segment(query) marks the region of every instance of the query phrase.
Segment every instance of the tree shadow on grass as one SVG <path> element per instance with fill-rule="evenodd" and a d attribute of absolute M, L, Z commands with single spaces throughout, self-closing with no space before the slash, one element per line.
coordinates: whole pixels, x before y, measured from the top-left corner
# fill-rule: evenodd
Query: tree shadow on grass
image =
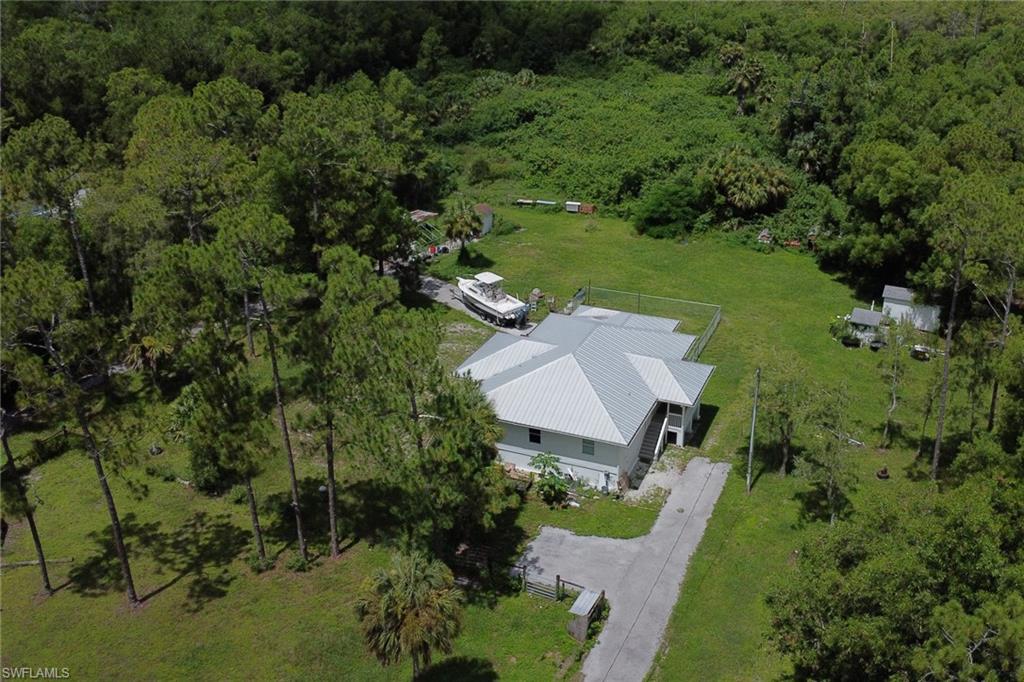
<path fill-rule="evenodd" d="M 717 405 L 702 404 L 700 407 L 700 417 L 697 424 L 697 429 L 691 434 L 687 445 L 698 448 L 702 447 L 709 431 L 720 409 Z"/>
<path fill-rule="evenodd" d="M 183 580 L 189 580 L 185 607 L 192 612 L 200 611 L 209 601 L 226 595 L 228 587 L 236 577 L 230 570 L 230 565 L 249 544 L 250 534 L 232 523 L 227 515 L 212 516 L 204 512 L 197 512 L 172 533 L 163 531 L 159 522 L 142 523 L 131 512 L 120 519 L 130 561 L 144 556 L 155 564 L 157 575 L 170 575 L 169 580 L 141 596 L 141 601 L 148 601 Z M 107 526 L 103 531 L 89 534 L 99 551 L 69 572 L 70 590 L 83 596 L 96 597 L 125 587 L 113 539 L 111 527 Z"/>
<path fill-rule="evenodd" d="M 776 444 L 755 440 L 752 461 L 752 477 L 751 488 L 752 492 L 757 486 L 759 481 L 764 474 L 778 474 L 780 470 L 782 461 L 782 451 Z M 733 454 L 739 464 L 734 468 L 745 477 L 749 452 L 749 445 L 738 447 Z M 795 462 L 804 451 L 800 446 L 791 443 L 789 460 L 786 469 L 786 474 L 790 475 L 793 471 Z"/>
<path fill-rule="evenodd" d="M 929 480 L 931 476 L 932 459 L 934 444 L 934 438 L 925 438 L 920 448 L 920 454 L 911 460 L 903 469 L 905 475 L 910 481 L 919 482 Z M 956 454 L 962 445 L 970 439 L 969 434 L 954 434 L 944 438 L 939 460 L 939 467 L 940 479 L 956 459 Z"/>
<path fill-rule="evenodd" d="M 489 660 L 481 658 L 472 658 L 464 656 L 457 656 L 446 659 L 427 668 L 417 679 L 423 682 L 446 682 L 457 679 L 461 682 L 492 682 L 500 679 Z"/>
<path fill-rule="evenodd" d="M 479 269 L 487 268 L 494 265 L 495 261 L 485 255 L 473 250 L 468 243 L 457 251 L 457 261 L 459 265 Z"/>
<path fill-rule="evenodd" d="M 345 547 L 351 547 L 359 538 L 376 544 L 394 536 L 404 524 L 400 508 L 390 502 L 402 494 L 397 488 L 389 488 L 378 481 L 360 481 L 337 486 L 336 506 L 339 540 L 351 538 Z M 323 554 L 328 554 L 330 526 L 326 481 L 313 477 L 307 477 L 298 481 L 299 499 L 307 542 L 321 549 Z M 283 543 L 295 543 L 297 536 L 290 489 L 267 496 L 262 505 L 266 518 L 265 531 L 268 537 Z"/>
<path fill-rule="evenodd" d="M 793 499 L 800 503 L 800 510 L 794 527 L 802 530 L 813 523 L 827 522 L 831 519 L 832 510 L 829 506 L 826 491 L 823 485 L 814 485 L 809 489 L 795 493 Z M 849 497 L 843 492 L 839 492 L 835 505 L 836 509 L 836 521 L 848 518 L 853 510 L 852 503 Z"/>

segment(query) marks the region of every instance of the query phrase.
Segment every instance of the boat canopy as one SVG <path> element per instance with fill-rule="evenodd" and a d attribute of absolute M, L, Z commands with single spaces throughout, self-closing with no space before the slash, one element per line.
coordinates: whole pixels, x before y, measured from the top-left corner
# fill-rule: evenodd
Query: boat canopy
<path fill-rule="evenodd" d="M 492 272 L 482 272 L 475 275 L 475 279 L 482 284 L 495 284 L 501 282 L 504 278 Z"/>

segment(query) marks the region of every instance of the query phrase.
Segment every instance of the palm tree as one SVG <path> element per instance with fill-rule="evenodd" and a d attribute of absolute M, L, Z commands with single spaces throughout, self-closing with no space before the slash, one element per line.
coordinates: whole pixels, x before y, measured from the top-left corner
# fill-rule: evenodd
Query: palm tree
<path fill-rule="evenodd" d="M 445 222 L 445 234 L 448 239 L 456 239 L 460 241 L 460 249 L 464 248 L 466 241 L 482 228 L 482 223 L 480 217 L 468 202 L 460 201 L 446 217 Z"/>
<path fill-rule="evenodd" d="M 746 113 L 746 98 L 756 92 L 764 77 L 764 67 L 758 60 L 751 58 L 745 58 L 733 67 L 729 74 L 731 85 L 730 94 L 734 94 L 737 99 L 737 114 L 741 116 Z"/>
<path fill-rule="evenodd" d="M 416 551 L 416 553 L 394 555 L 390 568 L 380 570 L 364 582 L 363 595 L 357 600 L 356 609 L 367 647 L 383 665 L 395 664 L 404 656 L 411 656 L 414 680 L 430 665 L 432 652 L 438 650 L 446 654 L 451 652 L 453 642 L 461 627 L 461 603 L 451 572 L 443 563 Z"/>

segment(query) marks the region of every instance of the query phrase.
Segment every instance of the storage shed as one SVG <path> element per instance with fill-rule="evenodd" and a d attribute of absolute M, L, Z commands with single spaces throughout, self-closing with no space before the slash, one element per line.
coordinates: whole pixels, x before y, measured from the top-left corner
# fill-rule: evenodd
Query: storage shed
<path fill-rule="evenodd" d="M 481 236 L 488 234 L 491 230 L 493 226 L 493 210 L 491 206 L 485 203 L 479 203 L 474 206 L 474 210 L 481 219 Z"/>
<path fill-rule="evenodd" d="M 923 331 L 934 332 L 939 328 L 939 307 L 914 302 L 914 292 L 906 288 L 886 284 L 883 291 L 883 313 L 894 320 L 909 319 L 916 329 Z"/>
<path fill-rule="evenodd" d="M 566 201 L 565 204 L 566 211 L 572 213 L 579 213 L 581 206 L 581 202 L 571 201 Z"/>
<path fill-rule="evenodd" d="M 586 641 L 590 624 L 597 614 L 604 600 L 604 593 L 586 589 L 577 597 L 570 610 L 573 619 L 568 626 L 569 633 L 578 641 L 582 642 Z"/>
<path fill-rule="evenodd" d="M 871 342 L 877 335 L 884 319 L 883 313 L 871 310 L 855 307 L 847 318 L 853 334 L 866 343 Z"/>

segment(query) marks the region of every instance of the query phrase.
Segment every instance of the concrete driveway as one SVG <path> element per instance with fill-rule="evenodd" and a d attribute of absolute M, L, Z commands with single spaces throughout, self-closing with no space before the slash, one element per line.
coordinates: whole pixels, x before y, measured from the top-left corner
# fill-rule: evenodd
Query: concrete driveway
<path fill-rule="evenodd" d="M 643 679 L 652 664 L 679 593 L 689 559 L 699 543 L 724 484 L 730 467 L 724 463 L 713 463 L 701 457 L 690 461 L 685 470 L 672 475 L 671 492 L 650 533 L 642 537 L 628 540 L 576 535 L 563 529 L 544 527 L 535 541 L 529 545 L 523 559 L 531 579 L 554 583 L 556 575 L 598 591 L 604 590 L 612 610 L 595 646 L 584 661 L 583 672 L 587 681 L 634 681 Z"/>

